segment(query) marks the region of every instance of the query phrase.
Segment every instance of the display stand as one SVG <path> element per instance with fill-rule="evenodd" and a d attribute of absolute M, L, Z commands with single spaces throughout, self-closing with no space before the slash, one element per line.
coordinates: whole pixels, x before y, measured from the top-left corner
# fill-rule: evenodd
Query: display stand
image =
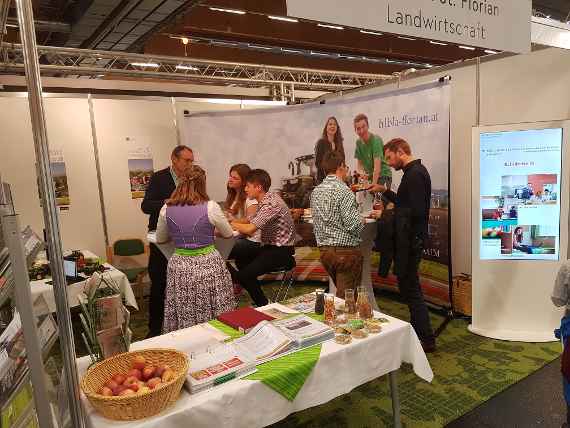
<path fill-rule="evenodd" d="M 0 248 L 3 281 L 0 289 L 0 306 L 5 306 L 10 299 L 15 305 L 15 310 L 12 314 L 12 319 L 5 325 L 2 333 L 3 339 L 0 349 L 0 382 L 5 382 L 7 387 L 2 389 L 0 405 L 2 413 L 2 427 L 12 428 L 29 426 L 35 417 L 41 421 L 41 427 L 52 428 L 57 427 L 49 400 L 43 360 L 47 355 L 57 339 L 57 327 L 50 314 L 39 323 L 33 311 L 25 254 L 19 224 L 18 215 L 14 213 L 9 187 L 3 183 L 0 190 L 0 220 L 2 231 L 1 250 Z M 25 349 L 17 348 L 22 344 L 18 340 L 19 333 L 23 334 Z M 33 399 L 29 393 L 33 383 Z"/>

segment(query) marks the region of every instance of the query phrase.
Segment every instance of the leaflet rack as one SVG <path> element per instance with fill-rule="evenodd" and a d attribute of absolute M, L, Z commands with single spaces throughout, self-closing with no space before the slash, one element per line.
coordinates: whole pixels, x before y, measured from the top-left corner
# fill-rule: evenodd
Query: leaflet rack
<path fill-rule="evenodd" d="M 10 186 L 0 180 L 0 351 L 0 428 L 28 428 L 32 427 L 53 428 L 58 427 L 53 408 L 48 397 L 48 381 L 45 373 L 44 360 L 57 340 L 58 334 L 57 326 L 51 314 L 38 318 L 34 313 L 28 275 L 27 264 L 18 216 L 15 212 L 12 201 Z"/>

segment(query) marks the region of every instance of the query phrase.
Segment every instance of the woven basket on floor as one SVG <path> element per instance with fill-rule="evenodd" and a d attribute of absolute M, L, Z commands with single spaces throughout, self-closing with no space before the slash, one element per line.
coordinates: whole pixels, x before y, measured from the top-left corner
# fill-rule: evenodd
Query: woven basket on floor
<path fill-rule="evenodd" d="M 458 312 L 465 315 L 470 316 L 472 315 L 472 288 L 471 277 L 466 274 L 462 274 L 453 278 L 452 288 L 453 298 L 453 307 L 454 311 Z"/>
<path fill-rule="evenodd" d="M 81 387 L 93 407 L 105 417 L 116 420 L 133 420 L 145 418 L 159 413 L 171 404 L 177 400 L 184 382 L 188 369 L 188 361 L 185 354 L 172 349 L 148 349 L 115 355 L 91 367 L 81 381 Z M 175 373 L 174 379 L 168 382 L 162 383 L 154 389 L 141 394 L 122 396 L 104 396 L 97 393 L 114 375 L 127 373 L 132 367 L 132 360 L 136 355 L 141 355 L 146 359 L 147 365 L 157 366 L 162 365 L 168 365 Z"/>

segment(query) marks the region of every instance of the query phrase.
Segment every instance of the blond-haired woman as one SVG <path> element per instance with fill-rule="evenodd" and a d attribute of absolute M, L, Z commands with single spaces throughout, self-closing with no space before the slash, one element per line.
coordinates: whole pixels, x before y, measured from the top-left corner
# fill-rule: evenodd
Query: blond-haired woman
<path fill-rule="evenodd" d="M 176 249 L 168 264 L 163 333 L 188 327 L 214 319 L 221 313 L 234 309 L 235 303 L 231 278 L 223 259 L 214 246 L 215 233 L 224 237 L 231 237 L 233 232 L 220 206 L 209 198 L 206 192 L 206 175 L 201 167 L 194 165 L 187 169 L 179 179 L 177 187 L 161 210 L 157 227 L 156 237 L 158 244 L 172 240 Z"/>

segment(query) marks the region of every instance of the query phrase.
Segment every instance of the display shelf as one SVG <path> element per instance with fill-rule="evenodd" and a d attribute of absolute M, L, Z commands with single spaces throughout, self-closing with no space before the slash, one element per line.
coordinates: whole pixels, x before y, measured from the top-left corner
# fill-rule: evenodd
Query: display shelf
<path fill-rule="evenodd" d="M 5 283 L 0 285 L 0 307 L 4 305 L 4 303 L 12 298 L 15 281 L 13 277 L 13 275 L 9 275 Z"/>
<path fill-rule="evenodd" d="M 3 410 L 12 403 L 15 398 L 26 384 L 30 382 L 30 371 L 27 365 L 21 374 L 15 382 L 15 386 L 13 390 L 8 396 L 4 402 L 0 405 L 0 409 Z M 56 333 L 50 336 L 42 347 L 42 357 L 45 359 L 49 354 L 51 350 L 57 341 L 58 337 L 57 330 Z"/>

